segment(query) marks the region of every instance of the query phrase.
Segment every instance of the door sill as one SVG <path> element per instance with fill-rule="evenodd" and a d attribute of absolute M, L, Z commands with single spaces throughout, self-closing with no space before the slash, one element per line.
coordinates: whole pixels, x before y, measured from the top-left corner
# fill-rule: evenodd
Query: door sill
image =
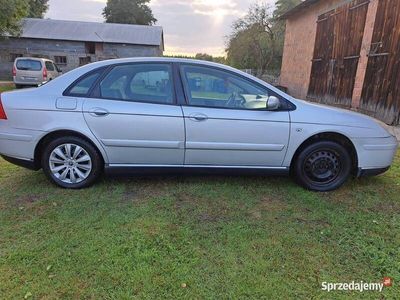
<path fill-rule="evenodd" d="M 105 173 L 108 175 L 139 175 L 162 174 L 211 174 L 234 175 L 289 175 L 289 167 L 277 167 L 255 166 L 226 166 L 204 165 L 154 165 L 132 164 L 110 164 L 105 166 Z"/>

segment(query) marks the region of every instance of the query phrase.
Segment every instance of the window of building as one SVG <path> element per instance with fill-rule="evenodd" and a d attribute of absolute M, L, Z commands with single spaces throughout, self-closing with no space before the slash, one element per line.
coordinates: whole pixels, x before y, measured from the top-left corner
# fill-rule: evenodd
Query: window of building
<path fill-rule="evenodd" d="M 17 58 L 22 57 L 23 57 L 23 54 L 14 53 L 10 53 L 10 62 L 14 62 Z"/>
<path fill-rule="evenodd" d="M 79 65 L 81 66 L 91 63 L 91 57 L 80 57 L 79 60 Z"/>
<path fill-rule="evenodd" d="M 67 57 L 65 56 L 54 56 L 54 62 L 58 65 L 66 65 L 67 63 Z"/>
<path fill-rule="evenodd" d="M 92 42 L 87 42 L 85 43 L 86 53 L 91 54 L 95 54 L 96 48 L 96 43 Z"/>
<path fill-rule="evenodd" d="M 103 43 L 96 43 L 95 46 L 95 50 L 96 54 L 102 53 L 104 51 L 104 47 Z"/>
<path fill-rule="evenodd" d="M 172 75 L 171 66 L 164 64 L 147 64 L 143 65 L 135 64 L 130 65 L 122 65 L 114 67 L 102 81 L 100 84 L 100 94 L 102 98 L 119 100 L 123 100 L 135 102 L 143 102 L 167 104 L 173 103 L 173 96 Z"/>

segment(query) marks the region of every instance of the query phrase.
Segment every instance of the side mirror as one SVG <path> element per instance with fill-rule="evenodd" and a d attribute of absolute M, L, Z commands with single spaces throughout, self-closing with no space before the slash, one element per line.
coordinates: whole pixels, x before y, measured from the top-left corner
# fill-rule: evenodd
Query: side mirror
<path fill-rule="evenodd" d="M 267 110 L 271 111 L 278 110 L 280 107 L 280 99 L 275 96 L 270 96 L 267 101 Z"/>

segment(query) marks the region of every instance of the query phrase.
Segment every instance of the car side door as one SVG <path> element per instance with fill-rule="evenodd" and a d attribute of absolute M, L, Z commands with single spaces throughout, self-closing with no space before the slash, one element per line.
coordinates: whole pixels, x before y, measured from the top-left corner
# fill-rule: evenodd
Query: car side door
<path fill-rule="evenodd" d="M 237 166 L 264 167 L 278 168 L 282 166 L 288 145 L 290 124 L 289 114 L 282 100 L 282 105 L 278 110 L 268 111 L 267 102 L 270 95 L 278 96 L 260 84 L 233 72 L 217 68 L 199 65 L 181 64 L 180 71 L 187 102 L 183 107 L 186 132 L 186 142 L 185 165 Z"/>
<path fill-rule="evenodd" d="M 132 63 L 116 65 L 111 67 L 97 79 L 97 83 L 90 93 L 90 97 L 84 99 L 83 110 L 85 119 L 90 129 L 104 147 L 111 166 L 162 165 L 183 165 L 184 159 L 184 140 L 185 136 L 182 110 L 175 102 L 175 96 L 171 64 L 163 63 Z"/>

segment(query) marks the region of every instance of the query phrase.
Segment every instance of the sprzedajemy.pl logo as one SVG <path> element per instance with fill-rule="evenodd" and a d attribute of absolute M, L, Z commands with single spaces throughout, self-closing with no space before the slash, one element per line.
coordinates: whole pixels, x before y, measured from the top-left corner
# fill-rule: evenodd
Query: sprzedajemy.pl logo
<path fill-rule="evenodd" d="M 383 288 L 392 286 L 392 279 L 389 277 L 385 277 L 382 282 L 376 283 L 359 281 L 359 282 L 354 281 L 350 282 L 335 283 L 329 282 L 322 282 L 322 287 L 320 288 L 324 291 L 329 291 L 327 292 L 336 291 L 357 291 L 361 292 L 368 291 L 377 291 L 382 292 Z"/>

